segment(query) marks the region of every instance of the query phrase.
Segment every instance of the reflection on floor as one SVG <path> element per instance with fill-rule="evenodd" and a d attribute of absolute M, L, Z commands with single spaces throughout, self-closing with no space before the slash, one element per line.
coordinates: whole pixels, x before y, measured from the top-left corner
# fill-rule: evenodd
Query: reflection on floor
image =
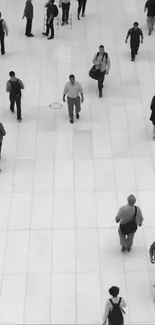
<path fill-rule="evenodd" d="M 155 80 L 155 49 L 154 45 L 155 31 L 150 38 L 147 33 L 142 0 L 88 0 L 87 5 L 87 17 L 77 21 L 76 16 L 77 3 L 72 0 L 73 30 L 62 26 L 51 42 L 42 37 L 44 0 L 34 0 L 35 14 L 33 29 L 35 36 L 32 40 L 24 37 L 25 21 L 21 20 L 25 0 L 1 0 L 1 10 L 5 19 L 9 26 L 9 35 L 6 41 L 7 56 L 0 58 L 0 102 L 1 118 L 8 134 L 4 140 L 2 170 L 0 180 L 0 324 L 101 324 L 105 301 L 108 296 L 108 288 L 112 285 L 120 286 L 122 296 L 126 299 L 128 306 L 125 322 L 132 324 L 155 324 L 154 290 L 152 286 L 155 282 L 155 270 L 148 259 L 148 248 L 155 239 L 155 222 L 154 211 L 155 189 L 155 144 L 152 140 L 152 127 L 149 121 L 150 112 L 149 107 L 154 92 Z M 114 219 L 118 208 L 125 203 L 127 195 L 134 193 L 146 219 L 143 228 L 137 232 L 133 249 L 130 254 L 121 255 L 116 225 Z M 49 104 L 56 101 L 62 102 L 63 87 L 70 73 L 74 73 L 76 77 L 83 85 L 85 98 L 80 118 L 74 125 L 69 125 L 66 104 L 59 110 L 50 109 Z M 95 83 L 88 76 L 88 71 L 92 65 L 92 57 L 100 44 L 104 44 L 111 59 L 111 70 L 104 89 L 104 97 L 99 100 Z M 4 93 L 9 70 L 14 70 L 26 85 L 23 94 L 23 121 L 19 126 L 14 115 L 10 114 L 8 107 L 8 95 Z M 125 44 L 126 31 L 138 20 L 144 32 L 144 42 L 134 64 L 130 60 L 129 45 Z"/>

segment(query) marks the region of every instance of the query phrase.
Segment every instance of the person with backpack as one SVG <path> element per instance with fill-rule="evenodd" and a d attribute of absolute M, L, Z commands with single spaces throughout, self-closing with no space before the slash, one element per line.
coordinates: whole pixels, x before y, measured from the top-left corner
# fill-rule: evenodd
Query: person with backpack
<path fill-rule="evenodd" d="M 142 214 L 141 209 L 137 206 L 135 206 L 136 200 L 135 196 L 133 195 L 129 195 L 127 199 L 127 205 L 120 208 L 116 217 L 116 223 L 119 223 L 119 227 L 118 231 L 120 239 L 120 244 L 122 248 L 122 252 L 126 252 L 126 249 L 129 253 L 133 244 L 133 239 L 138 227 L 142 226 L 143 220 L 144 220 Z"/>
<path fill-rule="evenodd" d="M 14 106 L 16 102 L 17 112 L 17 121 L 20 122 L 22 121 L 21 114 L 21 95 L 22 97 L 21 89 L 24 89 L 24 85 L 22 81 L 20 79 L 16 78 L 15 73 L 14 71 L 10 71 L 9 74 L 10 78 L 6 85 L 6 91 L 9 92 L 10 96 L 9 95 L 10 101 L 10 109 L 13 114 L 14 112 Z"/>
<path fill-rule="evenodd" d="M 126 44 L 127 42 L 129 37 L 130 37 L 130 41 L 131 55 L 131 61 L 134 61 L 135 59 L 135 57 L 138 53 L 139 48 L 140 44 L 140 37 L 141 39 L 141 43 L 143 43 L 143 34 L 142 30 L 138 27 L 139 25 L 139 23 L 138 22 L 134 22 L 133 27 L 129 29 L 129 30 L 126 37 L 125 42 Z"/>
<path fill-rule="evenodd" d="M 98 76 L 98 83 L 99 97 L 102 97 L 103 82 L 104 82 L 105 75 L 107 75 L 109 74 L 110 66 L 110 60 L 108 54 L 104 51 L 104 47 L 105 46 L 101 45 L 99 47 L 99 52 L 96 53 L 93 59 L 93 64 L 95 65 L 96 71 L 97 69 L 99 73 Z"/>
<path fill-rule="evenodd" d="M 68 24 L 69 15 L 70 5 L 70 0 L 59 0 L 59 8 L 62 8 L 62 21 L 61 25 L 64 26 L 66 24 Z"/>
<path fill-rule="evenodd" d="M 33 13 L 33 7 L 32 0 L 27 0 L 25 6 L 24 13 L 22 18 L 23 20 L 25 16 L 27 20 L 25 34 L 27 37 L 34 37 L 34 36 L 31 31 L 32 29 Z"/>
<path fill-rule="evenodd" d="M 152 122 L 153 126 L 153 139 L 155 142 L 155 96 L 153 96 L 150 107 L 151 111 L 150 121 Z"/>
<path fill-rule="evenodd" d="M 125 314 L 124 308 L 126 307 L 126 303 L 124 299 L 120 297 L 118 297 L 119 293 L 119 288 L 116 286 L 112 286 L 109 290 L 109 294 L 111 295 L 111 299 L 109 299 L 106 303 L 104 316 L 103 321 L 103 325 L 106 325 L 107 319 L 108 321 L 108 325 L 123 325 L 124 323 L 124 319 L 123 314 Z"/>
<path fill-rule="evenodd" d="M 0 162 L 1 160 L 1 156 L 2 146 L 3 138 L 6 134 L 6 132 L 2 123 L 0 123 Z M 1 165 L 0 167 L 0 172 L 1 170 Z"/>
<path fill-rule="evenodd" d="M 144 12 L 148 11 L 147 12 L 147 21 L 148 31 L 148 35 L 151 35 L 152 32 L 154 27 L 155 21 L 155 0 L 150 0 L 146 1 L 144 8 Z"/>
<path fill-rule="evenodd" d="M 51 30 L 51 34 L 50 37 L 48 37 L 48 41 L 49 40 L 54 38 L 54 18 L 57 17 L 59 12 L 57 6 L 54 2 L 54 0 L 50 0 L 45 6 L 47 7 L 47 28 L 46 33 L 44 33 L 42 34 L 48 36 L 48 33 L 49 35 L 49 30 Z"/>
<path fill-rule="evenodd" d="M 2 15 L 0 11 L 0 38 L 1 50 L 1 54 L 4 55 L 5 53 L 5 43 L 4 45 L 5 33 L 7 37 L 8 35 L 8 28 L 4 19 L 2 19 Z"/>

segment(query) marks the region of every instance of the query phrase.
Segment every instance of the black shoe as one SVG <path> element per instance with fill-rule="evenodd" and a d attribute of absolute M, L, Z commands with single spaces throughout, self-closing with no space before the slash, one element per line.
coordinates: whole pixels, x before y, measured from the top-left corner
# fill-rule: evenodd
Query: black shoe
<path fill-rule="evenodd" d="M 80 16 L 78 15 L 77 14 L 77 19 L 80 20 Z"/>
<path fill-rule="evenodd" d="M 48 37 L 48 40 L 54 39 L 54 37 L 50 36 L 52 37 Z"/>
<path fill-rule="evenodd" d="M 70 123 L 73 124 L 73 119 L 70 119 Z"/>
<path fill-rule="evenodd" d="M 135 59 L 135 57 L 133 57 L 132 56 L 131 61 L 134 61 Z"/>
<path fill-rule="evenodd" d="M 151 35 L 152 31 L 150 30 L 149 29 L 148 35 Z"/>
<path fill-rule="evenodd" d="M 67 26 L 69 23 L 67 20 L 66 22 Z"/>
<path fill-rule="evenodd" d="M 6 52 L 1 52 L 1 55 L 4 55 L 5 53 Z"/>
<path fill-rule="evenodd" d="M 22 120 L 22 118 L 16 120 L 20 123 Z"/>
<path fill-rule="evenodd" d="M 79 113 L 77 113 L 76 116 L 77 119 L 79 119 Z"/>
<path fill-rule="evenodd" d="M 127 250 L 129 253 L 131 251 L 131 247 L 128 247 Z"/>
<path fill-rule="evenodd" d="M 122 252 L 125 252 L 126 251 L 126 247 L 122 247 L 121 251 L 122 249 Z"/>
<path fill-rule="evenodd" d="M 11 113 L 15 113 L 15 111 L 13 110 L 11 110 L 10 109 Z"/>
<path fill-rule="evenodd" d="M 47 36 L 49 35 L 46 33 L 42 33 L 42 35 Z"/>
<path fill-rule="evenodd" d="M 32 34 L 30 34 L 25 36 L 29 37 L 34 37 L 34 35 Z"/>

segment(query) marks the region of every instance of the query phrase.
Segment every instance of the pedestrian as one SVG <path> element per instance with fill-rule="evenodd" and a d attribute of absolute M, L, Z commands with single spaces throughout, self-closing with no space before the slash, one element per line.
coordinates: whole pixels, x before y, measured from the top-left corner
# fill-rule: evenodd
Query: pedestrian
<path fill-rule="evenodd" d="M 70 0 L 59 0 L 59 7 L 63 8 L 62 9 L 62 21 L 61 25 L 64 26 L 66 24 L 68 24 L 69 15 L 70 5 Z"/>
<path fill-rule="evenodd" d="M 125 314 L 125 311 L 122 309 L 126 307 L 126 303 L 124 299 L 118 296 L 120 291 L 118 287 L 117 286 L 113 286 L 109 289 L 109 293 L 111 297 L 111 299 L 108 299 L 105 306 L 105 311 L 103 321 L 103 325 L 105 325 L 107 322 L 108 319 L 108 325 L 122 325 L 124 324 L 124 320 L 123 313 Z"/>
<path fill-rule="evenodd" d="M 149 252 L 150 257 L 150 261 L 153 265 L 155 262 L 155 243 L 154 241 L 150 247 Z"/>
<path fill-rule="evenodd" d="M 152 33 L 155 22 L 155 0 L 150 0 L 146 1 L 144 9 L 144 12 L 148 11 L 147 12 L 147 21 L 148 31 L 148 35 L 152 35 L 150 34 Z"/>
<path fill-rule="evenodd" d="M 50 0 L 46 3 L 45 7 L 47 8 L 47 15 L 46 32 L 42 34 L 46 36 L 50 35 L 49 34 L 49 31 L 51 31 L 51 35 L 48 37 L 48 41 L 49 40 L 54 38 L 54 18 L 57 17 L 57 16 L 59 12 L 57 6 L 54 2 L 54 0 Z"/>
<path fill-rule="evenodd" d="M 80 15 L 82 9 L 82 17 L 85 17 L 85 13 L 86 5 L 87 0 L 76 0 L 78 1 L 78 5 L 77 16 L 78 20 L 80 20 Z"/>
<path fill-rule="evenodd" d="M 104 47 L 105 46 L 101 45 L 99 47 L 99 52 L 96 53 L 93 59 L 93 63 L 95 66 L 97 70 L 101 70 L 99 72 L 98 79 L 98 83 L 99 97 L 102 97 L 103 81 L 104 83 L 105 75 L 109 75 L 110 65 L 110 60 L 108 55 L 109 54 L 105 52 Z"/>
<path fill-rule="evenodd" d="M 8 35 L 8 28 L 6 23 L 4 19 L 2 19 L 2 15 L 0 11 L 0 36 L 1 50 L 1 54 L 4 55 L 5 53 L 5 42 L 4 44 L 5 37 L 5 33 L 7 37 Z"/>
<path fill-rule="evenodd" d="M 153 140 L 155 140 L 155 97 L 154 95 L 151 103 L 150 108 L 152 112 L 151 113 L 150 120 L 152 121 L 153 127 Z"/>
<path fill-rule="evenodd" d="M 27 0 L 25 6 L 24 13 L 22 18 L 22 20 L 25 16 L 27 20 L 26 27 L 25 35 L 28 37 L 32 37 L 34 36 L 31 31 L 32 31 L 32 27 L 33 15 L 33 10 L 34 12 L 33 7 L 32 0 Z"/>
<path fill-rule="evenodd" d="M 70 119 L 70 123 L 73 123 L 74 121 L 73 113 L 74 109 L 74 105 L 75 106 L 76 114 L 76 118 L 79 119 L 79 113 L 81 110 L 81 103 L 79 102 L 84 102 L 83 90 L 81 85 L 79 82 L 75 80 L 75 77 L 72 73 L 69 77 L 69 82 L 66 83 L 64 90 L 63 96 L 63 100 L 65 103 L 65 97 L 67 93 L 67 98 L 68 110 Z M 79 94 L 81 95 L 81 100 L 79 95 Z"/>
<path fill-rule="evenodd" d="M 15 73 L 14 71 L 10 71 L 9 74 L 10 78 L 7 82 L 6 87 L 6 91 L 9 92 L 10 104 L 10 109 L 13 114 L 14 112 L 14 106 L 16 102 L 17 112 L 17 121 L 20 122 L 22 121 L 21 114 L 21 95 L 22 97 L 21 89 L 24 89 L 24 85 L 22 81 L 20 79 L 16 78 Z"/>
<path fill-rule="evenodd" d="M 129 195 L 127 199 L 127 205 L 120 208 L 116 217 L 116 223 L 120 222 L 119 228 L 118 231 L 120 239 L 120 244 L 122 247 L 122 252 L 126 251 L 130 252 L 133 242 L 134 235 L 137 230 L 138 226 L 142 226 L 143 220 L 142 212 L 138 206 L 135 206 L 136 200 L 135 196 L 133 195 Z"/>
<path fill-rule="evenodd" d="M 0 123 L 0 162 L 1 160 L 1 156 L 2 146 L 3 138 L 6 134 L 6 132 L 2 123 Z M 0 172 L 1 170 L 1 164 L 0 166 Z"/>
<path fill-rule="evenodd" d="M 135 59 L 135 57 L 138 53 L 140 42 L 140 37 L 141 39 L 141 43 L 143 43 L 143 35 L 142 31 L 139 27 L 138 28 L 139 24 L 140 23 L 136 22 L 132 25 L 134 26 L 130 29 L 129 30 L 127 34 L 125 42 L 127 43 L 129 37 L 130 37 L 130 41 L 131 55 L 131 61 L 134 61 Z"/>

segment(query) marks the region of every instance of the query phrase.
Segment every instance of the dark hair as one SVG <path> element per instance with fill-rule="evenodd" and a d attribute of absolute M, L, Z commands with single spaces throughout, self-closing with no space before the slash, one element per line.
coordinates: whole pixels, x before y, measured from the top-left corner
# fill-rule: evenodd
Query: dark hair
<path fill-rule="evenodd" d="M 69 77 L 69 79 L 74 78 L 75 80 L 75 77 L 72 73 Z"/>
<path fill-rule="evenodd" d="M 109 290 L 109 294 L 113 297 L 117 297 L 119 293 L 119 288 L 115 286 L 112 286 Z"/>
<path fill-rule="evenodd" d="M 104 46 L 102 45 L 100 45 L 99 48 L 103 48 L 104 50 Z"/>
<path fill-rule="evenodd" d="M 133 26 L 134 25 L 136 25 L 138 28 L 139 24 L 138 22 L 134 22 Z"/>
<path fill-rule="evenodd" d="M 10 71 L 9 74 L 10 77 L 14 77 L 15 76 L 15 72 L 14 71 Z"/>

